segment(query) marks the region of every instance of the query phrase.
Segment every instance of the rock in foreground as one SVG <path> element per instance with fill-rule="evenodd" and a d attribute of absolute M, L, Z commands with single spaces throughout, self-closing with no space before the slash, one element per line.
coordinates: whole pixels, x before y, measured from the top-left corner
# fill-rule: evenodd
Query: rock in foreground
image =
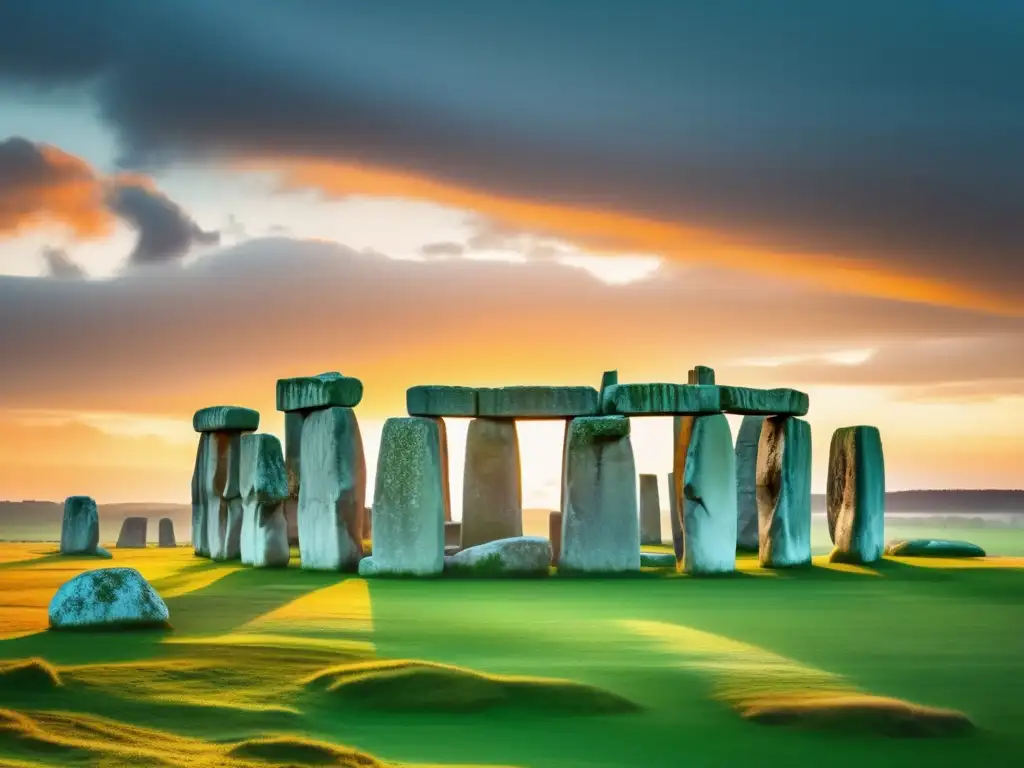
<path fill-rule="evenodd" d="M 966 541 L 938 539 L 891 540 L 885 550 L 885 554 L 890 556 L 966 558 L 973 557 L 986 557 L 986 551 L 978 545 Z"/>
<path fill-rule="evenodd" d="M 62 585 L 51 600 L 48 611 L 50 627 L 54 629 L 85 628 L 108 628 L 163 627 L 167 625 L 169 612 L 163 600 L 139 572 L 131 568 L 108 568 L 88 571 L 79 575 Z"/>
<path fill-rule="evenodd" d="M 552 557 L 551 541 L 542 537 L 523 536 L 494 541 L 465 549 L 445 560 L 445 570 L 466 575 L 547 575 Z"/>
<path fill-rule="evenodd" d="M 64 505 L 60 547 L 60 554 L 96 554 L 99 536 L 99 529 L 97 505 L 93 499 L 87 496 L 73 496 L 67 498 Z"/>

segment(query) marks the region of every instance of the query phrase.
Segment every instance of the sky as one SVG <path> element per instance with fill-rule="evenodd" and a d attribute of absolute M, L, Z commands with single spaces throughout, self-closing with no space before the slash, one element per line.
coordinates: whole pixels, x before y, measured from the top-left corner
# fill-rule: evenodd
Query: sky
<path fill-rule="evenodd" d="M 208 404 L 238 404 L 261 410 L 263 431 L 283 434 L 283 417 L 274 410 L 275 379 L 336 370 L 363 379 L 366 394 L 358 409 L 371 485 L 383 421 L 404 414 L 404 389 L 415 384 L 598 384 L 603 370 L 618 369 L 621 381 L 684 382 L 694 364 L 714 366 L 720 384 L 794 387 L 810 393 L 815 492 L 824 491 L 829 439 L 836 427 L 872 423 L 882 431 L 889 488 L 1024 488 L 1024 45 L 1024 5 L 1012 0 L 882 2 L 617 0 L 497 1 L 163 0 L 38 0 L 0 4 L 0 499 L 58 499 L 82 493 L 101 501 L 187 502 L 196 442 L 190 415 Z M 519 424 L 525 506 L 557 508 L 562 424 Z M 671 419 L 633 419 L 636 469 L 663 475 L 671 469 Z M 449 423 L 453 501 L 458 516 L 467 421 Z"/>

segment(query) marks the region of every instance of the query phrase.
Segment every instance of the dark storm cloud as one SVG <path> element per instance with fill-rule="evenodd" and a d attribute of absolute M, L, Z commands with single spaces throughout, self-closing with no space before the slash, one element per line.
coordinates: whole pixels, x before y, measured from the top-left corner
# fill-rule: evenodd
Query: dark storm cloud
<path fill-rule="evenodd" d="M 70 257 L 65 250 L 53 247 L 45 247 L 41 252 L 41 256 L 45 262 L 47 274 L 52 278 L 73 280 L 84 279 L 87 275 L 85 270 Z"/>
<path fill-rule="evenodd" d="M 111 192 L 108 204 L 115 213 L 137 231 L 138 237 L 134 248 L 129 258 L 132 264 L 148 264 L 179 259 L 185 255 L 196 245 L 209 245 L 219 243 L 220 233 L 203 231 L 180 206 L 161 193 L 144 185 L 119 182 Z"/>
<path fill-rule="evenodd" d="M 762 245 L 869 259 L 1014 297 L 1024 296 L 1024 117 L 1024 7 L 1015 2 L 869 1 L 845 4 L 802 0 L 690 3 L 662 0 L 477 3 L 470 0 L 367 2 L 252 0 L 245 8 L 187 0 L 34 1 L 0 7 L 0 76 L 41 86 L 93 82 L 102 112 L 119 134 L 126 162 L 143 165 L 199 155 L 308 156 L 368 162 L 503 193 L 626 211 L 746 234 Z"/>

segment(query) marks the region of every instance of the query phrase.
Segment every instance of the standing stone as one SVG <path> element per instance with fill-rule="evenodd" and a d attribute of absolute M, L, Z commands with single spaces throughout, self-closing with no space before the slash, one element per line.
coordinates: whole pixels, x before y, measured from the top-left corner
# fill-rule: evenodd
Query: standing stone
<path fill-rule="evenodd" d="M 259 567 L 282 567 L 288 564 L 290 553 L 283 504 L 288 495 L 287 475 L 281 444 L 277 437 L 267 434 L 252 434 L 241 437 L 240 454 L 240 491 L 242 495 L 242 523 L 240 541 L 240 555 L 242 563 Z"/>
<path fill-rule="evenodd" d="M 706 366 L 699 365 L 688 371 L 688 384 L 695 385 L 715 385 L 715 370 Z"/>
<path fill-rule="evenodd" d="M 860 563 L 872 563 L 882 556 L 884 545 L 885 476 L 883 452 L 879 429 L 868 426 L 838 428 L 831 439 L 826 498 L 829 532 L 835 547 L 831 557 L 836 561 Z"/>
<path fill-rule="evenodd" d="M 99 526 L 97 505 L 93 499 L 87 496 L 70 496 L 65 501 L 63 515 L 60 545 L 60 554 L 96 554 L 99 541 Z"/>
<path fill-rule="evenodd" d="M 225 561 L 239 558 L 242 515 L 239 481 L 240 432 L 211 432 L 205 453 L 205 460 L 200 479 L 202 495 L 205 499 L 206 535 L 209 557 L 216 561 Z"/>
<path fill-rule="evenodd" d="M 618 370 L 610 370 L 604 372 L 602 376 L 599 392 L 599 403 L 603 401 L 604 392 L 609 387 L 618 384 Z"/>
<path fill-rule="evenodd" d="M 476 418 L 470 422 L 468 430 L 465 465 L 462 524 L 462 546 L 466 548 L 496 540 L 522 536 L 521 473 L 517 432 L 515 421 L 506 419 Z"/>
<path fill-rule="evenodd" d="M 681 488 L 675 488 L 675 473 L 668 473 L 668 480 L 669 499 L 670 513 L 670 524 L 672 539 L 673 549 L 677 562 L 682 561 L 683 557 L 683 544 L 681 524 L 677 500 L 682 494 Z"/>
<path fill-rule="evenodd" d="M 298 501 L 301 484 L 301 444 L 302 430 L 305 414 L 299 411 L 292 411 L 284 413 L 285 429 L 285 440 L 284 449 L 288 486 L 288 498 L 284 504 L 284 510 L 289 546 L 297 546 L 299 542 L 298 533 Z"/>
<path fill-rule="evenodd" d="M 445 518 L 446 522 L 451 521 L 451 507 L 449 473 L 449 458 L 447 432 L 445 423 L 443 418 L 439 417 L 434 417 L 438 427 L 439 443 L 439 453 L 441 460 L 442 481 L 445 506 Z"/>
<path fill-rule="evenodd" d="M 735 452 L 737 498 L 737 538 L 736 547 L 738 551 L 755 552 L 759 549 L 757 487 L 758 446 L 761 436 L 765 416 L 748 415 L 743 417 L 736 441 Z"/>
<path fill-rule="evenodd" d="M 763 567 L 776 568 L 810 565 L 811 560 L 811 429 L 807 422 L 795 417 L 768 417 L 763 421 L 757 454 L 756 493 L 759 521 L 759 562 Z"/>
<path fill-rule="evenodd" d="M 640 474 L 639 479 L 640 533 L 640 545 L 660 545 L 662 540 L 661 535 L 661 518 L 660 501 L 657 476 L 649 474 Z"/>
<path fill-rule="evenodd" d="M 374 538 L 373 555 L 359 563 L 360 575 L 392 574 L 429 575 L 442 573 L 443 567 L 445 527 L 443 491 L 437 422 L 430 417 L 388 418 L 383 429 L 377 468 L 373 505 L 374 515 Z"/>
<path fill-rule="evenodd" d="M 302 474 L 299 495 L 298 518 L 301 565 L 302 569 L 355 571 L 362 556 L 362 535 L 364 526 L 366 473 L 365 460 L 359 427 L 354 411 L 346 407 L 332 407 L 312 412 L 305 419 L 302 432 Z"/>
<path fill-rule="evenodd" d="M 117 548 L 145 548 L 147 536 L 147 518 L 143 517 L 129 517 L 124 519 L 116 545 Z"/>
<path fill-rule="evenodd" d="M 176 547 L 176 539 L 174 529 L 173 520 L 169 518 L 161 518 L 158 524 L 158 547 L 171 548 Z"/>
<path fill-rule="evenodd" d="M 446 521 L 444 527 L 444 539 L 445 547 L 454 547 L 461 548 L 461 521 Z"/>
<path fill-rule="evenodd" d="M 552 565 L 557 565 L 561 554 L 561 543 L 563 511 L 551 511 L 549 514 L 549 540 L 551 544 L 552 556 Z"/>
<path fill-rule="evenodd" d="M 207 504 L 204 476 L 207 459 L 207 453 L 210 449 L 211 433 L 200 433 L 191 486 L 191 536 L 194 554 L 198 556 L 209 557 L 208 540 L 206 534 L 207 526 L 206 522 Z"/>
<path fill-rule="evenodd" d="M 593 573 L 638 571 L 640 567 L 639 530 L 635 463 L 630 438 L 630 423 L 626 417 L 578 417 L 571 422 L 567 467 L 567 497 L 562 523 L 561 553 L 558 566 L 560 570 Z"/>
<path fill-rule="evenodd" d="M 564 513 L 566 496 L 566 471 L 571 419 L 567 419 L 564 423 L 560 481 L 560 491 L 559 510 Z"/>
<path fill-rule="evenodd" d="M 363 537 L 364 541 L 368 540 L 372 540 L 372 507 L 367 505 L 364 509 L 364 520 Z"/>
<path fill-rule="evenodd" d="M 731 432 L 726 417 L 720 414 L 692 417 L 676 417 L 674 427 L 675 436 L 674 471 L 678 506 L 682 513 L 681 526 L 683 558 L 677 561 L 677 569 L 695 575 L 733 572 L 735 567 L 737 513 L 736 509 L 735 462 Z"/>

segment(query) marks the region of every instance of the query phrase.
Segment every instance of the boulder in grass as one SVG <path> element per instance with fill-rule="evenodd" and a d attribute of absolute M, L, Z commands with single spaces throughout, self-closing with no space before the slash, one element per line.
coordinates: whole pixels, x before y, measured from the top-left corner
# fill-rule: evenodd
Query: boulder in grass
<path fill-rule="evenodd" d="M 445 559 L 445 571 L 463 575 L 492 576 L 534 576 L 547 575 L 552 557 L 551 542 L 543 537 L 522 536 L 494 541 L 465 549 L 452 556 Z"/>
<path fill-rule="evenodd" d="M 87 496 L 72 496 L 65 499 L 60 545 L 60 554 L 96 554 L 99 537 L 99 529 L 97 505 L 93 499 Z"/>
<path fill-rule="evenodd" d="M 169 619 L 169 611 L 161 597 L 137 570 L 130 568 L 103 568 L 82 573 L 62 585 L 52 599 L 48 611 L 50 627 L 54 629 L 102 629 L 166 627 Z"/>
<path fill-rule="evenodd" d="M 885 554 L 889 556 L 960 558 L 985 557 L 987 552 L 981 547 L 968 541 L 937 539 L 891 540 L 886 547 Z"/>

